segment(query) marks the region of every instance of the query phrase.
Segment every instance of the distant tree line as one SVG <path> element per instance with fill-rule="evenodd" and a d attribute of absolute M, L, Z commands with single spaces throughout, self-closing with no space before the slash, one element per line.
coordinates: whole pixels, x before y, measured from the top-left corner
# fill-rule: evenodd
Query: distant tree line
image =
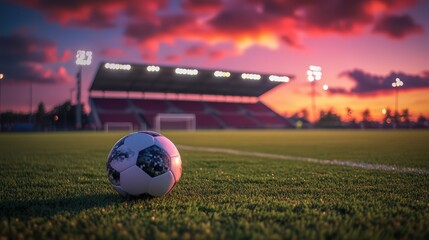
<path fill-rule="evenodd" d="M 46 110 L 44 103 L 39 103 L 36 112 L 32 114 L 27 113 L 5 112 L 0 113 L 0 121 L 1 131 L 45 131 L 68 130 L 75 130 L 76 120 L 76 105 L 72 105 L 70 101 L 67 101 L 55 107 L 49 111 Z M 83 111 L 82 116 L 83 128 L 88 128 L 88 114 Z"/>
<path fill-rule="evenodd" d="M 307 110 L 303 109 L 288 118 L 294 123 L 297 128 L 350 128 L 371 129 L 418 128 L 429 128 L 429 119 L 422 115 L 419 116 L 415 122 L 410 119 L 410 113 L 408 109 L 404 109 L 400 113 L 392 111 L 389 108 L 385 109 L 384 116 L 381 122 L 373 120 L 369 108 L 362 112 L 361 120 L 357 121 L 353 116 L 353 112 L 351 108 L 347 107 L 345 117 L 342 119 L 340 115 L 334 112 L 332 109 L 320 111 L 319 117 L 313 124 L 309 120 L 309 114 Z M 46 110 L 44 103 L 39 103 L 37 110 L 34 114 L 25 113 L 7 112 L 0 113 L 0 131 L 59 131 L 76 130 L 76 105 L 72 105 L 70 101 L 67 101 L 54 107 L 49 111 Z M 87 113 L 82 110 L 82 129 L 91 129 L 91 121 Z"/>
<path fill-rule="evenodd" d="M 412 121 L 409 110 L 405 109 L 400 112 L 394 112 L 388 108 L 384 110 L 382 122 L 373 120 L 369 109 L 365 109 L 362 113 L 361 121 L 357 121 L 352 115 L 353 112 L 351 108 L 347 107 L 344 119 L 341 118 L 339 114 L 335 113 L 332 109 L 320 111 L 319 118 L 312 125 L 308 119 L 308 111 L 304 109 L 294 114 L 291 118 L 293 121 L 297 122 L 304 127 L 327 128 L 364 128 L 362 129 L 381 128 L 385 129 L 394 128 L 429 128 L 429 119 L 422 115 L 419 115 L 416 121 Z"/>

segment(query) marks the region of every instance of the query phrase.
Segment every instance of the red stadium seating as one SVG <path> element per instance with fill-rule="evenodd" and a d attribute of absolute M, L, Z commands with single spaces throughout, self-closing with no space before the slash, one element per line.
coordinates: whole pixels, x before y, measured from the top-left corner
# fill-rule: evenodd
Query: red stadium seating
<path fill-rule="evenodd" d="M 241 110 L 240 109 L 236 103 L 220 102 L 206 102 L 207 105 L 211 108 L 220 113 L 237 113 Z"/>
<path fill-rule="evenodd" d="M 272 110 L 270 109 L 266 106 L 260 102 L 256 102 L 258 103 L 241 103 L 240 105 L 248 111 L 255 114 L 273 114 Z"/>
<path fill-rule="evenodd" d="M 200 113 L 204 112 L 205 108 L 206 108 L 202 102 L 191 101 L 173 100 L 168 101 L 174 106 L 182 111 L 186 113 Z"/>
<path fill-rule="evenodd" d="M 111 98 L 93 98 L 94 105 L 96 106 L 98 110 L 107 111 L 123 111 L 130 107 L 129 106 L 127 99 Z"/>
<path fill-rule="evenodd" d="M 155 116 L 161 113 L 188 113 L 195 114 L 197 129 L 209 129 L 232 128 L 236 129 L 245 128 L 279 128 L 290 127 L 289 122 L 285 119 L 260 102 L 254 103 L 207 102 L 203 101 L 168 100 L 144 99 L 123 99 L 101 98 L 93 98 L 94 108 L 94 112 L 99 113 L 99 119 L 102 125 L 107 122 L 131 122 L 135 127 L 146 126 L 153 129 Z"/>
<path fill-rule="evenodd" d="M 200 129 L 217 129 L 222 128 L 222 125 L 210 114 L 201 113 L 197 113 L 195 114 L 196 120 L 196 127 Z"/>
<path fill-rule="evenodd" d="M 145 112 L 160 113 L 166 113 L 168 109 L 168 106 L 165 100 L 142 99 L 133 99 L 132 102 L 136 107 Z"/>

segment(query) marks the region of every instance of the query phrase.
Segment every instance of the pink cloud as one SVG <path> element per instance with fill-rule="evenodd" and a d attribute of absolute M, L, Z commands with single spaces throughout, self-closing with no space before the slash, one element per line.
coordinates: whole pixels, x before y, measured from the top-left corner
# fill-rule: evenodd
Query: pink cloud
<path fill-rule="evenodd" d="M 67 49 L 67 51 L 66 49 L 60 57 L 60 61 L 65 62 L 67 62 L 72 59 L 73 54 L 72 54 L 71 50 Z"/>
<path fill-rule="evenodd" d="M 117 25 L 120 17 L 125 19 L 124 37 L 126 42 L 139 49 L 141 56 L 147 60 L 156 60 L 161 44 L 174 45 L 180 41 L 199 42 L 205 43 L 207 50 L 205 54 L 210 54 L 210 49 L 220 43 L 232 44 L 235 48 L 234 53 L 239 54 L 253 46 L 261 46 L 272 49 L 278 49 L 282 44 L 294 48 L 304 48 L 302 38 L 318 35 L 338 34 L 343 35 L 355 35 L 360 34 L 369 27 L 374 27 L 374 33 L 380 33 L 392 38 L 402 38 L 422 31 L 421 27 L 410 17 L 392 17 L 391 14 L 417 4 L 418 0 L 310 0 L 302 1 L 280 0 L 234 0 L 230 1 L 212 0 L 199 1 L 195 0 L 184 0 L 178 5 L 166 0 L 152 0 L 142 1 L 134 0 L 122 1 L 108 0 L 104 1 L 92 0 L 73 0 L 64 2 L 36 0 L 16 0 L 22 4 L 42 11 L 49 20 L 68 26 L 74 26 L 94 28 L 102 28 L 113 27 Z M 377 16 L 389 16 L 381 19 Z"/>
<path fill-rule="evenodd" d="M 101 55 L 105 57 L 115 57 L 122 56 L 124 53 L 125 52 L 121 49 L 111 48 L 106 48 L 101 51 Z"/>
<path fill-rule="evenodd" d="M 178 55 L 167 55 L 165 58 L 166 61 L 172 62 L 176 63 L 180 61 L 180 56 Z"/>
<path fill-rule="evenodd" d="M 200 56 L 204 55 L 207 49 L 202 45 L 194 45 L 185 50 L 185 55 L 191 57 Z"/>

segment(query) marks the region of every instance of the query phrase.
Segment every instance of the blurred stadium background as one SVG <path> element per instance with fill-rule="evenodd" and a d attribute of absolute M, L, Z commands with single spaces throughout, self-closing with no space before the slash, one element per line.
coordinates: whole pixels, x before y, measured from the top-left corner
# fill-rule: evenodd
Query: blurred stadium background
<path fill-rule="evenodd" d="M 235 72 L 224 70 L 187 68 L 175 66 L 164 66 L 156 65 L 101 62 L 89 89 L 88 108 L 80 104 L 81 91 L 71 91 L 71 100 L 76 93 L 77 102 L 73 105 L 70 100 L 47 111 L 41 102 L 36 113 L 26 113 L 3 112 L 0 119 L 2 131 L 90 130 L 129 130 L 192 129 L 280 129 L 303 128 L 429 128 L 429 121 L 423 116 L 419 116 L 416 121 L 411 121 L 408 109 L 399 112 L 388 109 L 383 109 L 384 117 L 381 122 L 372 120 L 369 110 L 363 112 L 361 122 L 352 117 L 343 119 L 333 111 L 320 111 L 318 118 L 313 122 L 309 122 L 309 113 L 306 109 L 287 117 L 275 111 L 261 101 L 259 97 L 282 84 L 289 82 L 294 76 L 288 75 Z M 77 89 L 80 89 L 81 70 L 77 75 Z M 345 109 L 351 113 L 352 109 Z M 89 113 L 84 110 L 89 108 Z"/>

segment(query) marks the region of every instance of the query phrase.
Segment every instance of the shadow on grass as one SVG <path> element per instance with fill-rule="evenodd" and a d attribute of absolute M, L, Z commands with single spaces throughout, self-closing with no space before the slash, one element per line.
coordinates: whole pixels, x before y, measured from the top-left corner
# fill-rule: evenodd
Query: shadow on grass
<path fill-rule="evenodd" d="M 68 198 L 64 198 L 43 200 L 13 201 L 10 200 L 6 201 L 0 200 L 0 218 L 17 218 L 22 219 L 34 217 L 48 217 L 60 213 L 70 213 L 72 214 L 80 212 L 87 209 L 106 207 L 128 201 L 135 201 L 138 199 L 131 199 L 123 198 L 116 194 L 97 194 L 93 195 L 86 195 Z M 139 198 L 138 200 L 148 201 L 151 198 Z"/>

